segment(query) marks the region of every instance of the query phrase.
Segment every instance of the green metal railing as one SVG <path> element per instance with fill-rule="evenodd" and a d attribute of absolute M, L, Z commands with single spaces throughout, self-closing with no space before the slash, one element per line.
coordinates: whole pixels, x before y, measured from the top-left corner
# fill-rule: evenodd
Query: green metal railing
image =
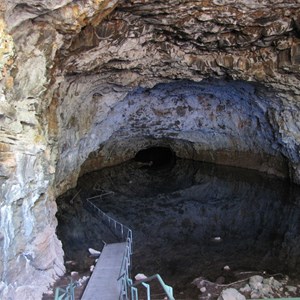
<path fill-rule="evenodd" d="M 72 279 L 71 280 L 70 284 L 64 287 L 57 287 L 55 291 L 55 300 L 75 300 L 75 289 L 77 285 L 77 282 L 73 282 Z"/>
<path fill-rule="evenodd" d="M 98 198 L 98 199 L 113 194 L 113 192 L 107 192 L 107 193 L 97 196 L 89 198 L 86 200 L 88 205 L 102 220 L 113 232 L 122 242 L 126 242 L 129 238 L 131 242 L 132 240 L 132 230 L 118 221 L 111 217 L 94 204 L 92 201 Z M 132 254 L 132 244 L 130 241 L 130 248 Z"/>
<path fill-rule="evenodd" d="M 147 300 L 151 300 L 151 294 L 150 281 L 157 280 L 167 296 L 169 300 L 175 300 L 173 293 L 173 288 L 165 284 L 165 283 L 159 274 L 156 274 L 138 282 L 134 283 L 133 282 L 130 275 L 131 264 L 132 246 L 133 239 L 132 236 L 132 230 L 128 227 L 119 222 L 108 215 L 104 212 L 92 202 L 93 200 L 100 199 L 106 196 L 113 194 L 113 192 L 107 192 L 103 191 L 103 194 L 93 197 L 87 199 L 87 203 L 89 207 L 91 207 L 104 222 L 113 232 L 117 236 L 123 241 L 127 243 L 122 262 L 118 279 L 120 292 L 119 300 L 138 300 L 138 287 L 140 286 L 146 289 Z"/>
<path fill-rule="evenodd" d="M 138 286 L 143 286 L 146 290 L 146 294 L 147 300 L 151 300 L 151 286 L 146 282 L 151 282 L 156 279 L 164 291 L 168 299 L 169 300 L 175 300 L 174 296 L 173 295 L 173 288 L 165 283 L 159 274 L 156 274 L 139 281 L 135 283 L 134 284 L 130 278 L 127 278 L 127 281 L 128 289 L 130 289 L 130 294 L 131 298 L 128 297 L 124 299 L 138 300 Z"/>

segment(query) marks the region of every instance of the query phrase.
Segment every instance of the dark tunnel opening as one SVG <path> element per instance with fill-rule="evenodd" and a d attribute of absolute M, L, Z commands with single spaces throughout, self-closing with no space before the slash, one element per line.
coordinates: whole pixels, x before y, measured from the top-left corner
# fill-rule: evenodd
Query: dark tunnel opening
<path fill-rule="evenodd" d="M 166 147 L 162 147 L 156 146 L 157 147 L 152 147 L 145 149 L 140 150 L 135 156 L 135 161 L 142 163 L 143 163 L 143 167 L 149 168 L 152 169 L 161 169 L 171 167 L 175 164 L 176 160 L 176 156 L 175 154 L 170 148 Z"/>

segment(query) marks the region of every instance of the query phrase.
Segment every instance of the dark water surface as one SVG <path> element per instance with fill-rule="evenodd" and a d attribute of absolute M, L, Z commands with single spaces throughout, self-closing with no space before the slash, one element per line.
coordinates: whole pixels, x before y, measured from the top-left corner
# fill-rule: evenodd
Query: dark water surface
<path fill-rule="evenodd" d="M 88 270 L 91 263 L 87 256 L 87 250 L 90 246 L 99 250 L 103 245 L 101 241 L 112 242 L 114 238 L 98 220 L 83 208 L 84 199 L 99 194 L 99 189 L 114 191 L 113 195 L 104 198 L 96 203 L 101 209 L 121 222 L 132 228 L 134 237 L 133 274 L 142 273 L 149 275 L 159 273 L 167 283 L 172 285 L 180 299 L 196 299 L 199 292 L 191 282 L 197 277 L 201 276 L 213 282 L 223 275 L 226 284 L 236 280 L 235 272 L 250 271 L 264 271 L 268 274 L 280 273 L 288 275 L 293 279 L 300 279 L 300 192 L 299 188 L 284 181 L 268 177 L 258 172 L 180 159 L 177 159 L 176 164 L 162 169 L 151 169 L 133 161 L 85 175 L 79 179 L 77 188 L 70 191 L 58 199 L 58 234 L 63 243 L 66 259 L 76 260 L 78 271 Z M 226 273 L 223 269 L 227 264 L 232 271 Z M 80 195 L 73 198 L 78 191 Z"/>

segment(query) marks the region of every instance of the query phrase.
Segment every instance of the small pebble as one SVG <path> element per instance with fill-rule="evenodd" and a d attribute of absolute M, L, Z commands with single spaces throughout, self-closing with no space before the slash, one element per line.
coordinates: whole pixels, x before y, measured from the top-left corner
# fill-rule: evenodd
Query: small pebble
<path fill-rule="evenodd" d="M 89 276 L 84 276 L 77 281 L 79 286 L 82 286 L 83 283 L 89 279 Z"/>
<path fill-rule="evenodd" d="M 72 271 L 71 274 L 71 276 L 75 276 L 79 274 L 78 273 L 77 271 Z"/>
<path fill-rule="evenodd" d="M 101 252 L 92 248 L 89 248 L 88 250 L 91 255 L 94 256 L 98 256 L 102 253 Z"/>
<path fill-rule="evenodd" d="M 94 272 L 93 271 L 95 267 L 93 264 L 91 267 L 90 265 L 90 272 Z"/>
<path fill-rule="evenodd" d="M 204 287 L 200 288 L 200 290 L 203 294 L 204 293 L 206 292 L 206 289 L 207 288 Z"/>
<path fill-rule="evenodd" d="M 52 295 L 53 294 L 53 290 L 48 290 L 48 291 L 44 293 L 47 295 Z"/>
<path fill-rule="evenodd" d="M 145 274 L 139 273 L 135 276 L 135 280 L 143 280 L 147 278 L 147 276 Z"/>
<path fill-rule="evenodd" d="M 230 268 L 227 264 L 226 267 L 225 265 L 223 269 L 227 271 L 231 270 L 230 269 Z"/>

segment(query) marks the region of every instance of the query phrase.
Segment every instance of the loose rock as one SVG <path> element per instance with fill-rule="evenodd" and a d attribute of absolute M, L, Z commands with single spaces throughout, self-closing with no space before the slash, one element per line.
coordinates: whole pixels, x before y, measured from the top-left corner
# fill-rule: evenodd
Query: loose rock
<path fill-rule="evenodd" d="M 254 275 L 256 276 L 252 276 L 249 280 L 249 284 L 252 289 L 258 290 L 262 288 L 263 277 L 259 275 Z"/>
<path fill-rule="evenodd" d="M 223 290 L 221 294 L 218 298 L 218 300 L 246 300 L 245 296 L 244 296 L 235 289 L 233 288 L 230 288 Z"/>
<path fill-rule="evenodd" d="M 90 248 L 88 249 L 90 254 L 93 256 L 100 256 L 101 252 L 92 248 Z"/>

